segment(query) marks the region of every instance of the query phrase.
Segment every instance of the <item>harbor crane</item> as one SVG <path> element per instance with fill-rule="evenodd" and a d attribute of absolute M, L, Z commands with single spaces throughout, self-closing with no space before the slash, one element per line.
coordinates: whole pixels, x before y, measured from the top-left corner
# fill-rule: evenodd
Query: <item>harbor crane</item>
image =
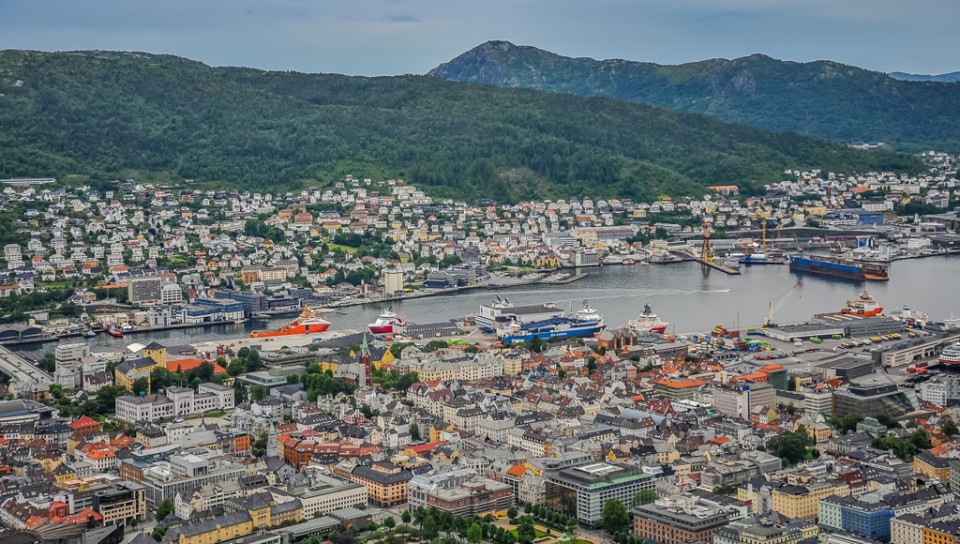
<path fill-rule="evenodd" d="M 701 250 L 701 258 L 703 262 L 708 263 L 713 262 L 713 248 L 710 239 L 712 232 L 712 225 L 709 221 L 702 224 L 703 232 L 703 240 Z"/>
<path fill-rule="evenodd" d="M 773 321 L 775 313 L 779 310 L 796 288 L 797 289 L 802 286 L 802 279 L 798 279 L 796 283 L 792 286 L 777 300 L 775 305 L 773 300 L 768 303 L 768 312 L 764 320 L 764 327 L 770 326 L 775 321 Z"/>

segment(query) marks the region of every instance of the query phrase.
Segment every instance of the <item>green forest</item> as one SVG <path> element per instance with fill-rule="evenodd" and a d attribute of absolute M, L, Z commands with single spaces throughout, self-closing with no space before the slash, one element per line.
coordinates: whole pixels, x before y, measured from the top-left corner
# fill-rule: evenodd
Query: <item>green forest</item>
<path fill-rule="evenodd" d="M 346 174 L 377 179 L 401 177 L 435 195 L 468 198 L 490 195 L 502 200 L 587 194 L 641 198 L 696 193 L 705 185 L 736 183 L 755 191 L 762 183 L 780 180 L 784 168 L 820 168 L 843 172 L 870 169 L 918 171 L 921 165 L 912 157 L 886 152 L 865 152 L 796 133 L 776 133 L 720 121 L 704 115 L 688 114 L 606 98 L 586 98 L 535 91 L 446 82 L 428 76 L 366 77 L 218 68 L 174 56 L 101 52 L 50 53 L 3 51 L 0 60 L 0 176 L 41 176 L 98 181 L 135 175 L 166 179 L 187 179 L 253 189 L 289 188 L 340 179 Z"/>
<path fill-rule="evenodd" d="M 910 151 L 932 148 L 948 151 L 960 151 L 960 86 L 950 83 L 899 81 L 884 74 L 826 60 L 803 63 L 783 61 L 759 54 L 730 60 L 714 59 L 678 65 L 662 65 L 618 59 L 600 61 L 588 58 L 569 58 L 529 46 L 518 46 L 502 40 L 485 43 L 430 71 L 430 75 L 446 80 L 489 84 L 504 87 L 526 88 L 585 96 L 602 96 L 670 108 L 678 111 L 706 113 L 726 120 L 779 131 L 796 131 L 841 141 L 882 141 Z"/>

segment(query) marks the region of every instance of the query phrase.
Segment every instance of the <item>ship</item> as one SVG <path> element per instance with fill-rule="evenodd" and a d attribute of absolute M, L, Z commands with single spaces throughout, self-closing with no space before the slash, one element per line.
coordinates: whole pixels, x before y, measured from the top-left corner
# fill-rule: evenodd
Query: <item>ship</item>
<path fill-rule="evenodd" d="M 522 341 L 532 341 L 535 337 L 544 340 L 593 336 L 602 331 L 605 326 L 602 316 L 585 301 L 583 307 L 576 312 L 557 316 L 542 320 L 523 323 L 513 320 L 497 329 L 497 335 L 503 344 L 509 344 Z"/>
<path fill-rule="evenodd" d="M 258 330 L 252 331 L 249 335 L 253 338 L 259 338 L 306 334 L 325 332 L 331 323 L 321 318 L 309 307 L 305 307 L 298 318 L 276 331 Z"/>
<path fill-rule="evenodd" d="M 759 265 L 774 264 L 779 265 L 786 264 L 786 258 L 783 254 L 778 252 L 774 253 L 769 253 L 762 251 L 754 251 L 746 254 L 740 258 L 740 263 L 747 265 Z"/>
<path fill-rule="evenodd" d="M 960 366 L 960 342 L 945 347 L 939 358 L 939 363 L 951 366 Z"/>
<path fill-rule="evenodd" d="M 889 281 L 887 267 L 878 263 L 859 262 L 842 259 L 835 257 L 808 255 L 804 256 L 795 255 L 791 258 L 790 265 L 791 271 L 822 275 L 858 281 Z"/>
<path fill-rule="evenodd" d="M 483 332 L 495 332 L 499 329 L 514 322 L 522 326 L 529 323 L 543 321 L 563 316 L 563 311 L 550 304 L 523 306 L 514 306 L 509 299 L 498 296 L 492 303 L 480 305 L 480 311 L 475 317 L 476 324 Z"/>
<path fill-rule="evenodd" d="M 388 334 L 392 334 L 397 331 L 395 330 L 398 327 L 403 326 L 403 321 L 392 310 L 392 308 L 389 308 L 380 314 L 375 322 L 368 325 L 370 332 L 375 335 Z"/>
<path fill-rule="evenodd" d="M 122 330 L 117 328 L 113 325 L 109 325 L 106 329 L 106 332 L 111 336 L 117 338 L 122 338 L 124 335 Z"/>
<path fill-rule="evenodd" d="M 871 297 L 865 288 L 860 294 L 858 298 L 853 300 L 847 300 L 845 306 L 841 311 L 842 314 L 846 314 L 867 317 L 873 317 L 881 314 L 884 308 L 881 306 Z"/>
<path fill-rule="evenodd" d="M 638 333 L 651 332 L 655 332 L 663 335 L 670 324 L 661 320 L 652 310 L 650 304 L 645 304 L 643 311 L 636 319 L 629 321 L 628 325 L 633 331 Z"/>

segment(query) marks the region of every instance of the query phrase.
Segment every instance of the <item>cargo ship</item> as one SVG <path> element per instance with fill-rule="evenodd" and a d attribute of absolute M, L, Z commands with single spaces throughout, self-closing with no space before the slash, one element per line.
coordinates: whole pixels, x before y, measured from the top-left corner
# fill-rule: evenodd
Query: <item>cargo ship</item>
<path fill-rule="evenodd" d="M 650 304 L 645 304 L 643 310 L 636 319 L 629 321 L 628 325 L 634 331 L 638 333 L 649 332 L 664 334 L 669 323 L 661 320 L 652 310 Z"/>
<path fill-rule="evenodd" d="M 939 358 L 939 363 L 951 366 L 960 366 L 960 342 L 945 347 Z"/>
<path fill-rule="evenodd" d="M 259 338 L 306 334 L 325 332 L 329 328 L 330 323 L 320 317 L 308 307 L 304 307 L 303 311 L 298 318 L 276 331 L 257 330 L 250 333 L 251 338 Z"/>
<path fill-rule="evenodd" d="M 804 256 L 796 255 L 791 258 L 790 265 L 790 270 L 818 275 L 822 275 L 858 281 L 888 281 L 888 275 L 886 266 L 876 263 L 860 262 L 841 259 L 833 257 L 808 255 Z"/>
<path fill-rule="evenodd" d="M 841 311 L 842 314 L 846 314 L 867 317 L 873 317 L 881 314 L 884 308 L 881 306 L 871 297 L 865 288 L 856 299 L 846 301 L 846 305 Z"/>
<path fill-rule="evenodd" d="M 380 314 L 375 322 L 368 325 L 370 332 L 375 335 L 388 334 L 392 334 L 397 331 L 395 329 L 403 325 L 402 319 L 392 312 L 392 308 L 389 308 Z"/>
<path fill-rule="evenodd" d="M 585 302 L 582 308 L 573 314 L 561 315 L 538 321 L 533 321 L 524 323 L 514 320 L 498 328 L 496 332 L 502 343 L 507 344 L 522 341 L 532 341 L 535 337 L 544 340 L 563 338 L 588 337 L 597 334 L 605 327 L 602 316 Z"/>

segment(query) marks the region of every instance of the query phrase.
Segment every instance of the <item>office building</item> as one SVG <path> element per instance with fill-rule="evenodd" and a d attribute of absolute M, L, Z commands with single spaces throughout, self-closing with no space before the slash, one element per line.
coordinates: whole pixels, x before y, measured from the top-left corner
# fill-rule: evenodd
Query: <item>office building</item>
<path fill-rule="evenodd" d="M 656 500 L 654 503 L 638 506 L 633 509 L 633 533 L 641 538 L 664 544 L 684 544 L 695 541 L 706 542 L 713 542 L 713 537 L 717 530 L 728 524 L 732 509 L 713 503 L 706 503 L 697 496 L 685 494 Z"/>
<path fill-rule="evenodd" d="M 907 392 L 900 390 L 894 383 L 867 387 L 853 387 L 838 390 L 834 393 L 833 414 L 837 417 L 852 414 L 861 418 L 883 415 L 893 418 L 898 418 L 916 409 L 916 403 Z"/>
<path fill-rule="evenodd" d="M 170 456 L 168 461 L 159 461 L 143 471 L 142 484 L 146 492 L 146 499 L 149 506 L 154 508 L 165 499 L 173 500 L 177 493 L 183 493 L 189 496 L 199 487 L 209 484 L 235 480 L 245 474 L 245 466 L 231 461 L 214 450 L 192 450 L 183 454 Z"/>
<path fill-rule="evenodd" d="M 816 536 L 819 532 L 818 526 L 800 519 L 791 519 L 784 523 L 774 524 L 762 518 L 750 518 L 734 521 L 716 531 L 713 537 L 713 544 L 795 544 L 803 540 Z"/>
<path fill-rule="evenodd" d="M 616 499 L 625 504 L 632 504 L 633 498 L 638 491 L 655 488 L 655 480 L 652 474 L 633 466 L 598 462 L 546 472 L 546 504 L 552 508 L 568 515 L 576 517 L 580 523 L 593 527 L 600 519 L 603 507 L 608 500 Z"/>
<path fill-rule="evenodd" d="M 489 514 L 500 518 L 514 503 L 513 491 L 510 485 L 479 476 L 476 471 L 469 467 L 432 474 L 414 476 L 409 483 L 408 499 L 411 510 L 420 507 L 433 507 L 461 516 L 482 516 Z"/>
<path fill-rule="evenodd" d="M 108 488 L 94 492 L 92 498 L 92 509 L 103 516 L 103 524 L 108 525 L 124 525 L 133 520 L 142 521 L 146 519 L 146 509 L 145 492 L 144 487 L 134 482 L 124 481 L 118 481 Z"/>
<path fill-rule="evenodd" d="M 868 503 L 849 496 L 829 496 L 819 501 L 819 524 L 825 527 L 841 530 L 873 540 L 889 540 L 891 535 L 891 526 L 890 521 L 894 514 L 887 503 L 883 502 Z"/>

